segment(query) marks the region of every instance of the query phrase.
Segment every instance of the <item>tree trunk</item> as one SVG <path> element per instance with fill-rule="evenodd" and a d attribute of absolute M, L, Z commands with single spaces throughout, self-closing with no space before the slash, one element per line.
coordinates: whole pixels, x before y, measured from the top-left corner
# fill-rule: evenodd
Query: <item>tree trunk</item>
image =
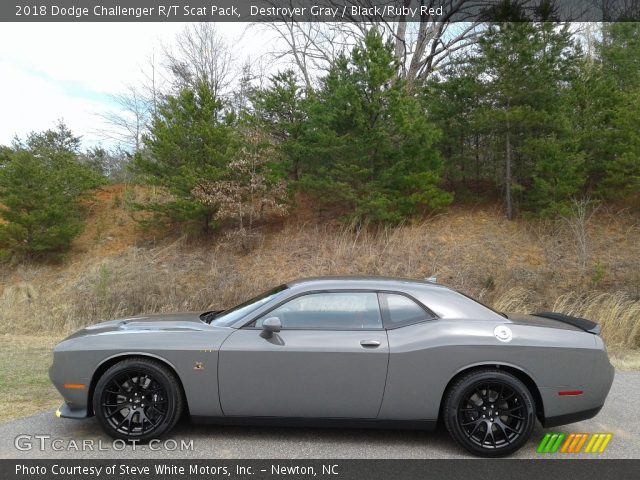
<path fill-rule="evenodd" d="M 475 134 L 475 164 L 476 170 L 475 181 L 476 185 L 475 186 L 476 198 L 480 198 L 481 187 L 480 186 L 480 166 L 479 143 L 479 134 Z"/>
<path fill-rule="evenodd" d="M 507 116 L 506 143 L 505 168 L 505 185 L 506 207 L 506 215 L 509 220 L 513 219 L 512 190 L 511 191 L 512 177 L 511 169 L 512 165 L 512 152 L 510 130 L 510 124 Z"/>

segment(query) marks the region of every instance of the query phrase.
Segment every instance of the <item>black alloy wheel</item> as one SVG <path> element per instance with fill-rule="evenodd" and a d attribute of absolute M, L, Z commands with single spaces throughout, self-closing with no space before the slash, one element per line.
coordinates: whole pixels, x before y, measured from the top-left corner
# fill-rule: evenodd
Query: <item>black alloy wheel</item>
<path fill-rule="evenodd" d="M 168 432 L 177 422 L 183 407 L 182 393 L 180 385 L 171 371 L 157 361 L 141 358 L 123 360 L 107 370 L 97 383 L 93 401 L 94 411 L 104 430 L 114 438 L 144 442 Z"/>
<path fill-rule="evenodd" d="M 533 397 L 525 385 L 516 377 L 506 372 L 497 370 L 479 370 L 465 376 L 455 383 L 447 393 L 445 408 L 445 423 L 452 437 L 465 448 L 476 455 L 491 457 L 508 455 L 521 447 L 528 440 L 535 422 L 535 406 Z"/>

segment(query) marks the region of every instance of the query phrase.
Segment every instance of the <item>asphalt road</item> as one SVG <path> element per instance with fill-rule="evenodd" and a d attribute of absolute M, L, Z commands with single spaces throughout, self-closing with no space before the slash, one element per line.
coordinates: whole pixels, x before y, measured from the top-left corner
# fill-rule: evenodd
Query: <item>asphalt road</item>
<path fill-rule="evenodd" d="M 0 458 L 200 458 L 215 459 L 282 458 L 293 459 L 316 458 L 453 458 L 469 456 L 451 441 L 444 429 L 432 432 L 394 430 L 242 427 L 193 425 L 183 420 L 172 433 L 165 449 L 162 443 L 155 445 L 156 451 L 150 451 L 149 446 L 123 447 L 103 434 L 95 419 L 81 420 L 57 419 L 52 410 L 38 415 L 0 424 Z M 600 458 L 640 458 L 640 373 L 618 372 L 604 408 L 594 419 L 549 430 L 559 432 L 609 432 L 614 437 Z M 570 455 L 540 455 L 535 451 L 546 430 L 538 425 L 528 444 L 513 457 L 524 458 L 566 458 Z M 22 451 L 16 448 L 15 440 L 18 435 L 30 435 L 33 449 Z M 179 447 L 182 440 L 188 443 L 193 440 L 192 449 L 181 451 Z M 34 435 L 44 435 L 45 450 L 40 450 L 40 441 Z M 93 450 L 82 448 L 83 441 L 93 441 Z M 579 454 L 580 457 L 595 457 L 591 454 Z M 26 438 L 22 443 L 23 449 L 27 444 Z"/>

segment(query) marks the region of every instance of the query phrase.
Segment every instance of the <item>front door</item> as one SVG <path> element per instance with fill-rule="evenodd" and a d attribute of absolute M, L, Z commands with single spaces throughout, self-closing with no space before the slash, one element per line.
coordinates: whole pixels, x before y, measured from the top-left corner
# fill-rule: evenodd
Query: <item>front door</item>
<path fill-rule="evenodd" d="M 373 292 L 343 292 L 308 293 L 290 300 L 258 319 L 254 325 L 237 330 L 221 346 L 218 371 L 220 398 L 223 413 L 228 416 L 252 416 L 318 418 L 376 418 L 380 407 L 386 379 L 389 350 L 386 332 L 382 326 L 377 294 Z M 262 319 L 278 316 L 283 329 L 266 340 L 260 336 Z"/>

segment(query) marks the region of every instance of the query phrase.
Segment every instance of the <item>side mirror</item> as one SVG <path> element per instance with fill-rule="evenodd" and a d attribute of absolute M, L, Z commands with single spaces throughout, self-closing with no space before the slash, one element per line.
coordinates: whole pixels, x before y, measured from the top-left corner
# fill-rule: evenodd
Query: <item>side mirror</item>
<path fill-rule="evenodd" d="M 280 332 L 282 325 L 280 319 L 277 317 L 269 317 L 262 322 L 262 331 L 260 334 L 261 337 L 267 339 L 271 338 L 274 332 Z"/>

